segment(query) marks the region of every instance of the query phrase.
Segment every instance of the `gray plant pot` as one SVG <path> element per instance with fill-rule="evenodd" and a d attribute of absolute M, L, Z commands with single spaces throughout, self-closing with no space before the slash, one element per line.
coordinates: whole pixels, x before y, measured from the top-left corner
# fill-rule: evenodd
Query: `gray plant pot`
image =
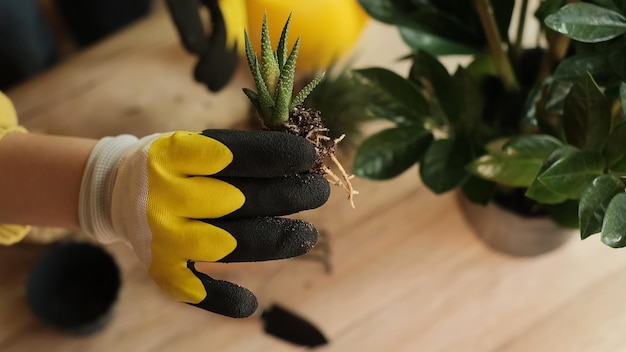
<path fill-rule="evenodd" d="M 469 224 L 473 227 L 475 234 L 486 244 L 493 249 L 512 256 L 534 256 L 546 253 L 554 250 L 561 246 L 576 235 L 576 230 L 568 229 L 559 226 L 549 218 L 537 217 L 524 217 L 503 208 L 492 202 L 485 206 L 471 202 L 459 191 L 458 196 L 460 207 Z"/>
<path fill-rule="evenodd" d="M 52 327 L 65 332 L 81 335 L 91 334 L 104 328 L 111 319 L 114 305 L 116 301 L 121 281 L 119 269 L 112 256 L 99 246 L 78 242 L 66 242 L 55 245 L 36 262 L 31 272 L 26 285 L 28 304 L 33 314 L 43 322 Z"/>

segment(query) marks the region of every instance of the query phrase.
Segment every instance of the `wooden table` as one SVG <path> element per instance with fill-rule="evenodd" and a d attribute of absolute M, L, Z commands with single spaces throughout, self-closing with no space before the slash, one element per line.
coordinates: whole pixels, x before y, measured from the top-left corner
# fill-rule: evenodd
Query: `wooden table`
<path fill-rule="evenodd" d="M 513 258 L 489 250 L 476 237 L 459 210 L 455 194 L 436 197 L 419 183 L 415 168 L 392 181 L 374 182 L 358 179 L 354 183 L 359 192 L 356 210 L 351 210 L 341 190 L 335 189 L 329 202 L 320 209 L 298 214 L 328 234 L 332 270 L 329 274 L 320 263 L 307 257 L 266 263 L 204 265 L 201 269 L 223 279 L 234 281 L 255 291 L 263 305 L 278 303 L 308 318 L 324 332 L 331 342 L 320 351 L 522 351 L 576 351 L 613 352 L 626 350 L 626 335 L 621 330 L 626 323 L 626 274 L 626 252 L 604 247 L 596 237 L 581 242 L 573 232 L 571 241 L 556 251 L 534 258 Z M 250 81 L 242 72 L 225 91 L 212 95 L 189 78 L 193 59 L 180 49 L 170 23 L 160 10 L 149 18 L 10 92 L 24 123 L 34 131 L 95 137 L 126 132 L 142 135 L 156 131 L 230 126 L 246 118 L 247 110 L 239 88 Z M 0 352 L 109 351 L 293 351 L 301 349 L 265 334 L 258 318 L 235 320 L 217 316 L 177 302 L 164 295 L 149 278 L 130 250 L 120 244 L 106 247 L 121 266 L 123 284 L 112 322 L 103 332 L 87 337 L 74 337 L 50 329 L 33 318 L 24 300 L 24 284 L 33 263 L 47 250 L 46 246 L 22 245 L 0 249 Z M 366 32 L 361 48 L 363 62 L 391 63 L 403 50 L 399 41 L 390 40 L 396 31 L 373 24 Z"/>

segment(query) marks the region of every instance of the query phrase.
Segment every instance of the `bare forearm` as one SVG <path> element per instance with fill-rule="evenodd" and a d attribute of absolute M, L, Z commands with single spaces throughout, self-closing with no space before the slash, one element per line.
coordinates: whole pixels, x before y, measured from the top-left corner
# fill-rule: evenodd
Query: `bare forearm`
<path fill-rule="evenodd" d="M 78 210 L 78 203 L 81 181 L 86 162 L 93 147 L 97 141 L 89 139 L 19 133 L 11 133 L 0 140 L 0 223 L 63 227 L 73 229 L 79 229 Z"/>

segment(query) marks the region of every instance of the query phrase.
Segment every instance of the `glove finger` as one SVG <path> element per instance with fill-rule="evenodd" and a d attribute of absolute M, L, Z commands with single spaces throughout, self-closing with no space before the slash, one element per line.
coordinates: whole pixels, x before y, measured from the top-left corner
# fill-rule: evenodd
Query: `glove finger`
<path fill-rule="evenodd" d="M 169 181 L 169 189 L 167 203 L 170 211 L 180 217 L 199 219 L 217 218 L 224 217 L 281 216 L 319 207 L 327 201 L 330 195 L 330 185 L 322 176 L 309 174 L 272 178 L 232 178 L 198 177 L 177 178 Z"/>
<path fill-rule="evenodd" d="M 206 297 L 200 303 L 189 303 L 192 305 L 205 310 L 222 315 L 235 318 L 244 318 L 250 316 L 257 310 L 258 302 L 254 294 L 247 289 L 227 281 L 217 280 L 207 275 L 196 270 L 193 262 L 189 261 L 186 265 L 202 283 L 206 291 Z"/>
<path fill-rule="evenodd" d="M 303 255 L 310 251 L 317 244 L 318 230 L 311 224 L 301 220 L 275 217 L 259 217 L 235 220 L 220 219 L 216 220 L 202 220 L 228 232 L 236 239 L 237 243 L 235 249 L 217 262 L 250 262 L 283 259 Z"/>
<path fill-rule="evenodd" d="M 274 177 L 306 172 L 310 169 L 317 157 L 314 146 L 303 138 L 285 133 L 273 131 L 248 131 L 226 130 L 204 130 L 201 135 L 215 139 L 225 145 L 233 154 L 233 161 L 216 175 L 226 177 Z"/>
<path fill-rule="evenodd" d="M 305 174 L 285 177 L 264 179 L 242 178 L 228 178 L 222 180 L 236 187 L 245 195 L 245 203 L 238 209 L 224 217 L 228 218 L 237 218 L 259 216 L 279 216 L 291 214 L 306 210 L 317 208 L 325 204 L 330 195 L 330 186 L 327 180 L 319 175 Z"/>

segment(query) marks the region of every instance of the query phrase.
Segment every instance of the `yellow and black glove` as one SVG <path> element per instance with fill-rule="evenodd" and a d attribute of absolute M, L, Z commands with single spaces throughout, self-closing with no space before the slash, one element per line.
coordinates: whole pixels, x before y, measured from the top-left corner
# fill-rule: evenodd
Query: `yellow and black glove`
<path fill-rule="evenodd" d="M 194 262 L 240 262 L 274 260 L 302 255 L 312 249 L 319 234 L 311 224 L 299 220 L 277 217 L 321 206 L 329 198 L 330 186 L 324 178 L 306 173 L 316 158 L 315 149 L 307 140 L 284 133 L 264 131 L 208 130 L 201 133 L 185 132 L 152 135 L 139 139 L 127 135 L 104 138 L 96 145 L 88 161 L 81 188 L 79 214 L 84 231 L 103 243 L 124 239 L 132 246 L 141 262 L 158 285 L 175 298 L 212 312 L 233 317 L 247 317 L 257 309 L 257 300 L 250 291 L 232 283 L 214 279 L 195 270 Z"/>

